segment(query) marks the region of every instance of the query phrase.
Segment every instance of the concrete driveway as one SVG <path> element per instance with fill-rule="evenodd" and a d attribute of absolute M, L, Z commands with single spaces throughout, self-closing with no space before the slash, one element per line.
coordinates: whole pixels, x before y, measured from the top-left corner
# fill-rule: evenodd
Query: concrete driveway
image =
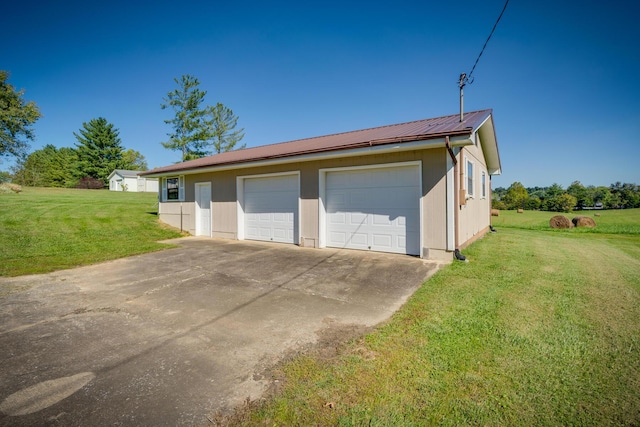
<path fill-rule="evenodd" d="M 270 385 L 269 369 L 286 356 L 323 342 L 327 347 L 353 337 L 391 316 L 439 265 L 407 256 L 329 249 L 317 250 L 287 245 L 194 238 L 177 239 L 178 248 L 50 274 L 0 279 L 0 426 L 31 425 L 99 426 L 106 425 L 190 425 L 206 423 L 206 415 L 228 409 L 248 398 L 257 399 Z"/>

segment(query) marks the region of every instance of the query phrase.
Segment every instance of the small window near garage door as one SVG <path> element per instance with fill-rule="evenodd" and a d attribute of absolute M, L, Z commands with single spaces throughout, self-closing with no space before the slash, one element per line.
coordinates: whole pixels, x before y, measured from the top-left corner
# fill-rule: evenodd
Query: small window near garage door
<path fill-rule="evenodd" d="M 184 201 L 184 176 L 176 176 L 174 177 L 169 177 L 163 178 L 162 183 L 162 200 L 166 202 L 177 201 Z"/>

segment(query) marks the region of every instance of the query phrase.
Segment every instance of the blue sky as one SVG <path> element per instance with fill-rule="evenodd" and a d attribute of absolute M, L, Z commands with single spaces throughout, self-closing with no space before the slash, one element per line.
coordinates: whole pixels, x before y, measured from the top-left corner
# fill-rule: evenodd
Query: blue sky
<path fill-rule="evenodd" d="M 72 134 L 93 118 L 104 117 L 119 129 L 123 147 L 141 151 L 151 168 L 178 162 L 181 153 L 164 149 L 159 143 L 168 139 L 170 111 L 159 108 L 165 96 L 176 87 L 173 79 L 187 73 L 196 76 L 207 93 L 206 104 L 221 102 L 238 114 L 248 147 L 458 113 L 459 105 L 457 80 L 461 72 L 469 72 L 503 6 L 504 0 L 441 2 L 417 1 L 285 1 L 263 2 L 173 1 L 45 2 L 27 0 L 5 4 L 0 19 L 4 34 L 0 52 L 0 68 L 11 72 L 10 83 L 26 90 L 25 99 L 37 102 L 44 116 L 35 125 L 37 140 L 31 145 L 34 150 L 48 144 L 71 147 L 77 142 Z M 465 111 L 493 108 L 503 173 L 493 178 L 493 188 L 519 181 L 526 186 L 546 186 L 556 182 L 566 187 L 576 179 L 587 185 L 608 185 L 616 181 L 640 183 L 640 142 L 640 110 L 638 106 L 640 65 L 640 3 L 636 1 L 511 0 L 474 73 L 475 83 L 465 86 Z M 0 169 L 8 169 L 10 162 L 4 161 Z"/>

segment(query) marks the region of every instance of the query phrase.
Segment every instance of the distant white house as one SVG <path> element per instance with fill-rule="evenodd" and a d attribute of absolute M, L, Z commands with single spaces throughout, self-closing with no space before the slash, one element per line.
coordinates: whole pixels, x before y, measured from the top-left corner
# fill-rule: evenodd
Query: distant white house
<path fill-rule="evenodd" d="M 115 169 L 109 176 L 109 189 L 112 191 L 146 192 L 158 192 L 159 187 L 158 178 L 149 178 L 141 177 L 138 175 L 144 171 L 119 170 Z"/>

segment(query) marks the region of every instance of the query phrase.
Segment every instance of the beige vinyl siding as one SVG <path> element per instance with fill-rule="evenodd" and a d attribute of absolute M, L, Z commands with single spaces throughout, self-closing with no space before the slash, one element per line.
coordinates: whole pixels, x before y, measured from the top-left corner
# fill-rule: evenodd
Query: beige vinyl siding
<path fill-rule="evenodd" d="M 192 200 L 191 202 L 164 202 L 159 203 L 159 211 L 158 213 L 161 221 L 171 226 L 193 234 L 195 234 L 195 219 L 194 214 L 195 204 Z"/>
<path fill-rule="evenodd" d="M 446 182 L 445 178 L 447 151 L 443 148 L 430 149 L 341 158 L 328 159 L 319 161 L 295 162 L 277 165 L 189 175 L 185 175 L 185 199 L 182 214 L 182 228 L 191 233 L 195 233 L 194 200 L 194 187 L 196 182 L 212 182 L 212 213 L 213 221 L 212 236 L 235 239 L 238 231 L 238 212 L 236 180 L 237 176 L 245 176 L 299 171 L 300 175 L 300 210 L 299 239 L 298 243 L 304 246 L 319 247 L 319 170 L 323 169 L 416 161 L 421 161 L 422 177 L 422 203 L 421 234 L 426 257 L 428 252 L 444 252 L 446 248 Z M 179 226 L 180 220 L 179 203 L 160 203 L 160 216 L 161 220 L 175 227 Z"/>
<path fill-rule="evenodd" d="M 466 184 L 468 178 L 466 175 L 467 161 L 473 162 L 474 184 L 474 192 L 473 197 L 468 198 L 459 211 L 459 244 L 461 248 L 465 247 L 469 242 L 479 237 L 485 233 L 490 223 L 490 198 L 487 197 L 483 198 L 481 186 L 482 180 L 482 173 L 488 174 L 481 143 L 480 137 L 478 136 L 476 145 L 464 147 L 462 151 L 462 159 L 459 160 L 465 169 L 465 174 L 464 179 Z M 485 185 L 490 185 L 488 178 Z M 489 194 L 488 188 L 485 194 Z"/>

